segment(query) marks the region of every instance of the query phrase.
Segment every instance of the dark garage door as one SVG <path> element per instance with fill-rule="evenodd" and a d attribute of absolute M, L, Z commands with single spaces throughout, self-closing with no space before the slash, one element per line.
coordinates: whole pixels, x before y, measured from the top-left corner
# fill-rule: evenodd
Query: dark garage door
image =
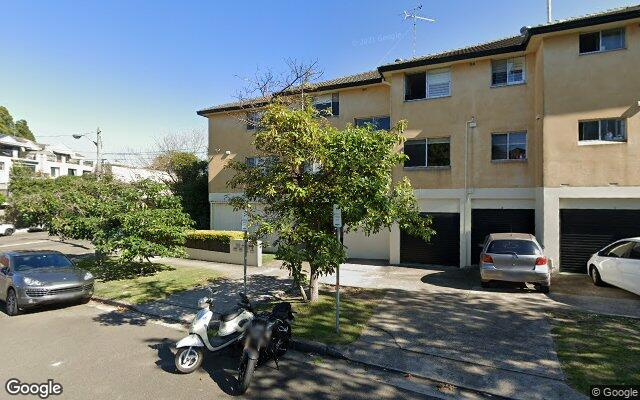
<path fill-rule="evenodd" d="M 419 238 L 410 235 L 401 230 L 400 245 L 400 259 L 401 263 L 459 266 L 460 236 L 460 215 L 457 213 L 428 213 L 432 218 L 432 228 L 436 231 L 436 235 L 432 236 L 428 243 Z"/>
<path fill-rule="evenodd" d="M 560 270 L 566 272 L 573 272 L 586 273 L 586 264 L 591 255 L 612 242 L 623 238 L 640 236 L 640 210 L 568 209 L 560 209 Z"/>
<path fill-rule="evenodd" d="M 535 234 L 535 210 L 531 209 L 472 209 L 471 228 L 471 258 L 472 264 L 478 264 L 482 245 L 487 235 L 494 233 L 528 233 Z"/>

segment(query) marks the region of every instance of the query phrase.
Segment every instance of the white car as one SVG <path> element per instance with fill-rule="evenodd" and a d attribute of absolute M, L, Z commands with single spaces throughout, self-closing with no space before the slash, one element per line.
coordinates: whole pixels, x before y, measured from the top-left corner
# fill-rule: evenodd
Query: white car
<path fill-rule="evenodd" d="M 15 232 L 15 228 L 13 224 L 0 224 L 0 235 L 6 236 L 10 236 Z"/>
<path fill-rule="evenodd" d="M 600 286 L 603 282 L 629 291 L 636 294 L 640 295 L 640 237 L 618 240 L 617 241 L 601 250 L 590 258 L 587 264 L 587 271 L 591 278 L 594 284 Z"/>

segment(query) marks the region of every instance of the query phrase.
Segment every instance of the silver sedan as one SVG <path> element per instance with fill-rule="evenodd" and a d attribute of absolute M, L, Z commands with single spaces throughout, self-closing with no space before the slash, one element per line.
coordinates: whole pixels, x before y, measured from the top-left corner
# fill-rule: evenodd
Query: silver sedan
<path fill-rule="evenodd" d="M 93 294 L 94 286 L 94 278 L 91 273 L 78 268 L 62 253 L 53 251 L 11 251 L 0 254 L 0 299 L 5 301 L 6 313 L 11 316 L 16 315 L 22 310 L 46 304 L 68 302 L 87 302 Z"/>
<path fill-rule="evenodd" d="M 533 235 L 517 233 L 500 233 L 489 235 L 484 243 L 482 252 L 480 256 L 480 270 L 482 287 L 486 287 L 490 281 L 506 281 L 524 283 L 533 283 L 538 290 L 544 293 L 549 293 L 551 272 L 547 258 L 544 254 L 542 248 Z"/>

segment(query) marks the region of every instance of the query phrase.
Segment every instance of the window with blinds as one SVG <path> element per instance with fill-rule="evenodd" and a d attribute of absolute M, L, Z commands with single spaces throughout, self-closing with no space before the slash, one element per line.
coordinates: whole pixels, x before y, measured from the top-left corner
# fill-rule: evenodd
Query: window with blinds
<path fill-rule="evenodd" d="M 525 83 L 525 57 L 518 57 L 509 59 L 497 60 L 492 60 L 492 86 L 503 86 Z"/>
<path fill-rule="evenodd" d="M 450 96 L 451 94 L 451 73 L 449 69 L 439 69 L 437 70 L 432 70 L 427 72 L 427 98 L 436 98 Z"/>

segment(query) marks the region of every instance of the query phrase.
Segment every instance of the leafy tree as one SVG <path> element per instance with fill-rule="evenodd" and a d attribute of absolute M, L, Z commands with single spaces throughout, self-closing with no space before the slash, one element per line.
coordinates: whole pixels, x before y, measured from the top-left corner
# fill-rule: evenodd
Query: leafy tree
<path fill-rule="evenodd" d="M 345 247 L 337 240 L 332 223 L 332 208 L 335 203 L 342 209 L 342 217 L 346 232 L 356 229 L 372 234 L 391 227 L 394 223 L 427 241 L 433 233 L 429 219 L 420 216 L 411 185 L 406 178 L 397 182 L 393 182 L 392 169 L 404 161 L 406 156 L 396 150 L 403 141 L 404 121 L 390 131 L 376 130 L 371 126 L 357 127 L 350 125 L 343 130 L 332 127 L 309 103 L 295 109 L 284 103 L 274 102 L 266 108 L 258 130 L 254 134 L 254 144 L 263 162 L 256 166 L 249 165 L 242 161 L 232 161 L 228 166 L 235 174 L 227 184 L 233 189 L 243 190 L 243 195 L 230 200 L 235 208 L 248 210 L 251 223 L 256 229 L 254 237 L 276 233 L 277 256 L 298 282 L 304 281 L 306 274 L 303 269 L 303 262 L 309 262 L 310 301 L 318 300 L 318 276 L 334 273 L 335 267 L 346 260 Z"/>
<path fill-rule="evenodd" d="M 170 151 L 155 158 L 153 165 L 154 168 L 167 172 L 171 178 L 166 182 L 173 193 L 179 197 L 183 208 L 195 222 L 195 226 L 199 229 L 206 229 L 209 227 L 210 213 L 210 209 L 208 197 L 208 165 L 207 161 L 201 160 L 193 153 L 181 151 Z"/>
<path fill-rule="evenodd" d="M 28 126 L 27 121 L 23 119 L 21 119 L 15 122 L 15 136 L 21 137 L 27 139 L 34 141 L 36 140 L 34 134 L 33 134 Z"/>
<path fill-rule="evenodd" d="M 0 106 L 0 134 L 8 134 L 13 135 L 15 132 L 15 124 L 12 116 L 9 112 L 7 108 L 3 106 Z"/>
<path fill-rule="evenodd" d="M 72 239 L 89 240 L 95 247 L 99 262 L 107 255 L 114 255 L 120 262 L 142 261 L 154 256 L 171 256 L 182 255 L 186 229 L 191 227 L 192 221 L 182 210 L 179 199 L 168 191 L 166 185 L 147 180 L 131 183 L 120 182 L 108 176 L 98 178 L 93 175 L 67 176 L 50 179 L 17 170 L 12 177 L 10 185 L 10 205 L 8 214 L 11 219 L 28 225 L 43 224 L 48 228 L 50 234 Z"/>

